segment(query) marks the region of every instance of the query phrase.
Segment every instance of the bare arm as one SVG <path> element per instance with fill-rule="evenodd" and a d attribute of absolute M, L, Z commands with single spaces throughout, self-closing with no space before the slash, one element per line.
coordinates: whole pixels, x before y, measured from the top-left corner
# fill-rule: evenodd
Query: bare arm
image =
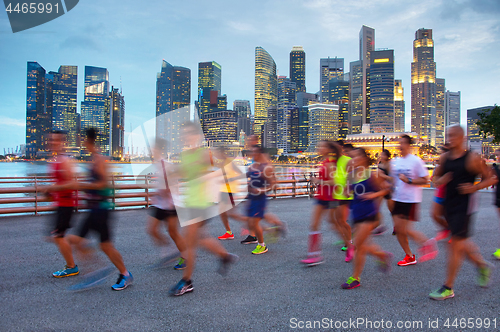
<path fill-rule="evenodd" d="M 488 167 L 484 161 L 480 156 L 474 153 L 470 155 L 470 157 L 467 161 L 467 167 L 471 172 L 476 173 L 481 175 L 481 181 L 477 184 L 473 184 L 469 183 L 460 185 L 458 191 L 462 194 L 470 194 L 475 192 L 481 189 L 486 188 L 495 184 L 498 182 L 497 176 L 493 174 L 492 169 Z"/>

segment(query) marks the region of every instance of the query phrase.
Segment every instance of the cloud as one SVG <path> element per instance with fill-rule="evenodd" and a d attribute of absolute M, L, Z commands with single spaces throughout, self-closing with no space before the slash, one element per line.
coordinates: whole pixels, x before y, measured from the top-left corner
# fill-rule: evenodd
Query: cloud
<path fill-rule="evenodd" d="M 71 49 L 69 50 L 79 49 L 99 51 L 102 51 L 102 48 L 99 43 L 95 40 L 89 37 L 80 35 L 76 35 L 78 36 L 73 36 L 66 38 L 62 43 L 61 41 L 60 48 L 63 49 Z"/>
<path fill-rule="evenodd" d="M 25 119 L 17 119 L 4 116 L 1 116 L 0 114 L 0 126 L 11 127 L 25 127 L 26 124 Z"/>
<path fill-rule="evenodd" d="M 230 28 L 236 30 L 240 32 L 251 32 L 255 31 L 255 27 L 251 24 L 242 22 L 229 21 L 227 23 L 229 27 Z"/>

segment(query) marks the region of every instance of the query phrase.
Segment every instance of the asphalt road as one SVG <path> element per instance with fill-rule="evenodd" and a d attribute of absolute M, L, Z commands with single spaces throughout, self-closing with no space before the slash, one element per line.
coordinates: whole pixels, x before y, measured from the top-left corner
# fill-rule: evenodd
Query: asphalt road
<path fill-rule="evenodd" d="M 427 298 L 430 291 L 441 286 L 445 276 L 446 242 L 438 243 L 441 251 L 436 260 L 406 267 L 395 266 L 389 275 L 379 274 L 374 259 L 368 258 L 361 280 L 362 286 L 353 290 L 344 290 L 339 287 L 351 274 L 352 265 L 345 262 L 339 245 L 333 245 L 339 238 L 323 224 L 325 264 L 310 268 L 301 267 L 299 260 L 305 256 L 312 201 L 306 198 L 273 200 L 268 208 L 289 224 L 289 236 L 278 243 L 270 244 L 268 254 L 256 256 L 251 254 L 252 246 L 239 244 L 240 239 L 222 243 L 228 250 L 240 256 L 240 261 L 225 278 L 217 274 L 218 259 L 201 250 L 193 279 L 194 292 L 175 298 L 167 296 L 168 289 L 180 279 L 182 272 L 169 268 L 154 270 L 147 268 L 159 255 L 145 232 L 147 210 L 120 211 L 115 213 L 115 242 L 135 280 L 134 285 L 120 292 L 111 291 L 115 276 L 99 287 L 80 293 L 67 292 L 67 287 L 77 283 L 80 276 L 57 279 L 50 274 L 65 265 L 54 245 L 43 241 L 42 237 L 52 216 L 0 217 L 0 331 L 247 331 L 301 330 L 309 326 L 307 321 L 321 321 L 316 327 L 347 331 L 393 330 L 398 331 L 429 331 L 429 321 L 440 324 L 434 331 L 499 330 L 500 273 L 494 273 L 491 288 L 483 289 L 476 285 L 476 269 L 471 263 L 464 263 L 455 286 L 455 298 L 440 303 Z M 499 217 L 492 203 L 492 193 L 481 193 L 481 207 L 474 224 L 474 239 L 487 259 L 494 263 L 491 254 L 500 243 Z M 433 192 L 425 190 L 420 220 L 415 226 L 429 236 L 435 236 L 436 227 L 428 216 Z M 383 248 L 395 254 L 396 260 L 405 256 L 395 237 L 387 233 L 375 239 Z M 218 220 L 214 220 L 207 226 L 213 235 L 221 235 L 224 229 Z M 455 318 L 474 318 L 474 326 L 467 320 L 465 328 L 460 328 L 460 320 L 453 326 Z M 79 263 L 82 276 L 97 265 Z M 388 211 L 384 209 L 385 224 L 392 225 Z M 479 328 L 479 323 L 486 324 L 490 318 L 490 329 Z M 107 261 L 101 253 L 100 265 Z M 77 223 L 85 214 L 78 214 Z M 236 221 L 234 230 L 240 231 Z M 450 326 L 444 326 L 448 318 Z"/>

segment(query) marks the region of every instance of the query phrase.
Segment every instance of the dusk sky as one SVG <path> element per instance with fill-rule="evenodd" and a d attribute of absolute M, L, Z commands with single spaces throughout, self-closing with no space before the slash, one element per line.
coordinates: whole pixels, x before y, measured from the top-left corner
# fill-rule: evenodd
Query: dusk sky
<path fill-rule="evenodd" d="M 319 59 L 330 56 L 344 58 L 346 73 L 350 62 L 359 59 L 359 31 L 363 24 L 375 28 L 375 48 L 395 49 L 395 79 L 403 79 L 406 107 L 406 129 L 410 124 L 411 96 L 410 75 L 413 39 L 418 28 L 433 28 L 437 77 L 446 79 L 446 88 L 451 91 L 461 91 L 462 124 L 466 123 L 466 109 L 500 103 L 500 0 L 476 0 L 454 1 L 424 0 L 415 2 L 382 0 L 377 1 L 289 0 L 225 1 L 221 0 L 203 1 L 109 1 L 81 0 L 73 10 L 50 22 L 31 29 L 13 34 L 10 27 L 6 12 L 0 13 L 0 149 L 14 147 L 25 142 L 26 92 L 27 61 L 36 61 L 48 71 L 57 71 L 60 65 L 78 65 L 78 112 L 83 98 L 84 66 L 88 65 L 108 68 L 110 75 L 110 83 L 116 87 L 122 86 L 126 107 L 126 131 L 154 117 L 155 109 L 156 74 L 161 70 L 162 58 L 172 64 L 190 68 L 192 81 L 191 100 L 196 100 L 198 62 L 217 61 L 222 67 L 222 93 L 228 96 L 228 109 L 235 99 L 250 100 L 253 108 L 254 90 L 254 54 L 256 46 L 261 46 L 269 52 L 276 62 L 280 75 L 289 75 L 289 53 L 294 45 L 302 45 L 306 53 L 306 86 L 308 92 L 315 93 L 319 90 Z"/>

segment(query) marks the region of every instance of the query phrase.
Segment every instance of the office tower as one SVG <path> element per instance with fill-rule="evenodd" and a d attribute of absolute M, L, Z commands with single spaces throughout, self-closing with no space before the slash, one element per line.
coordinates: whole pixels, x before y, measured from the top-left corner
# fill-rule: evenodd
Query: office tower
<path fill-rule="evenodd" d="M 100 149 L 103 155 L 110 156 L 110 121 L 111 123 L 110 112 L 109 83 L 109 74 L 107 68 L 102 68 L 89 66 L 85 66 L 85 77 L 84 100 L 81 104 L 81 137 L 85 138 L 85 131 L 90 128 L 95 128 L 98 132 L 96 144 Z"/>
<path fill-rule="evenodd" d="M 285 76 L 280 76 L 278 79 L 278 94 L 277 117 L 277 148 L 279 153 L 288 153 L 290 148 L 290 137 L 291 115 L 291 109 L 296 107 L 295 99 L 296 89 L 296 83 L 291 81 L 290 79 Z"/>
<path fill-rule="evenodd" d="M 202 115 L 213 110 L 219 110 L 218 103 L 218 99 L 221 95 L 221 65 L 214 61 L 210 62 L 200 62 L 198 68 L 198 98 L 197 103 L 198 115 L 201 121 L 202 119 Z"/>
<path fill-rule="evenodd" d="M 111 156 L 115 159 L 121 160 L 124 155 L 124 141 L 125 119 L 125 106 L 124 97 L 119 89 L 112 86 L 110 91 L 111 107 L 111 125 L 110 123 L 111 131 Z"/>
<path fill-rule="evenodd" d="M 203 114 L 202 123 L 206 141 L 210 147 L 231 145 L 237 141 L 237 112 L 229 110 L 218 111 L 214 110 Z"/>
<path fill-rule="evenodd" d="M 434 47 L 431 29 L 418 29 L 415 34 L 415 39 L 413 43 L 413 61 L 411 67 L 412 90 L 411 92 L 412 132 L 415 132 L 423 140 L 425 144 L 436 145 L 436 65 L 434 61 Z"/>
<path fill-rule="evenodd" d="M 251 110 L 250 101 L 246 100 L 235 100 L 233 103 L 233 109 L 236 113 L 237 117 L 237 139 L 240 140 L 240 134 L 243 132 L 246 138 L 247 137 L 252 134 L 251 114 Z"/>
<path fill-rule="evenodd" d="M 461 116 L 461 110 L 460 101 L 461 95 L 460 91 L 454 92 L 447 90 L 445 93 L 445 127 L 456 124 L 460 124 Z"/>
<path fill-rule="evenodd" d="M 446 92 L 445 83 L 445 79 L 440 78 L 436 78 L 436 146 L 439 146 L 445 144 L 445 90 Z"/>
<path fill-rule="evenodd" d="M 478 125 L 476 123 L 480 120 L 479 113 L 484 113 L 489 111 L 495 107 L 493 106 L 486 106 L 467 110 L 467 137 L 469 142 L 483 142 L 483 141 L 487 142 L 491 141 L 491 138 L 484 139 L 482 134 L 480 134 Z"/>
<path fill-rule="evenodd" d="M 351 134 L 357 134 L 361 133 L 362 129 L 363 121 L 363 71 L 362 60 L 350 62 L 350 82 L 349 86 L 350 96 L 350 117 L 349 121 Z"/>
<path fill-rule="evenodd" d="M 344 74 L 344 59 L 335 57 L 334 59 L 329 57 L 327 58 L 320 59 L 320 97 L 322 102 L 329 102 L 329 90 L 328 82 L 333 78 L 341 79 Z"/>
<path fill-rule="evenodd" d="M 191 73 L 190 69 L 177 66 L 173 66 L 163 59 L 161 72 L 157 74 L 156 91 L 156 137 L 167 140 L 167 153 L 178 153 L 182 151 L 182 143 L 180 140 L 181 128 L 184 123 L 190 120 L 191 79 Z"/>
<path fill-rule="evenodd" d="M 296 88 L 297 92 L 306 92 L 305 77 L 305 53 L 302 46 L 294 46 L 290 54 L 290 72 L 289 70 L 290 80 L 296 84 Z"/>
<path fill-rule="evenodd" d="M 337 140 L 338 138 L 339 123 L 338 116 L 339 106 L 330 104 L 317 103 L 308 105 L 309 113 L 308 147 L 308 152 L 314 152 L 319 141 L 324 140 Z"/>
<path fill-rule="evenodd" d="M 345 139 L 350 132 L 349 115 L 349 80 L 345 78 L 340 79 L 334 78 L 329 81 L 329 101 L 334 104 L 339 106 L 339 133 L 338 135 L 340 139 Z"/>
<path fill-rule="evenodd" d="M 46 72 L 44 68 L 36 62 L 27 62 L 27 87 L 26 130 L 26 157 L 33 158 L 48 150 L 47 142 L 48 134 L 51 130 L 50 121 L 50 114 L 47 113 L 46 102 Z M 49 82 L 49 98 L 51 88 Z"/>
<path fill-rule="evenodd" d="M 291 125 L 290 132 L 290 152 L 297 153 L 306 151 L 308 147 L 309 115 L 308 104 L 319 102 L 319 94 L 315 94 L 300 92 L 296 94 L 296 101 L 297 107 L 290 110 Z"/>
<path fill-rule="evenodd" d="M 363 93 L 362 102 L 362 125 L 366 124 L 370 124 L 370 86 L 369 73 L 371 61 L 370 58 L 371 52 L 375 50 L 375 31 L 373 28 L 369 27 L 363 25 L 360 31 L 359 36 L 360 44 L 359 53 L 360 51 L 359 59 L 362 63 L 362 95 Z"/>
<path fill-rule="evenodd" d="M 370 126 L 371 132 L 378 133 L 394 132 L 394 123 L 395 119 L 394 112 L 394 50 L 382 50 L 380 51 L 372 51 L 370 55 L 369 80 L 370 84 Z"/>
<path fill-rule="evenodd" d="M 394 93 L 394 118 L 395 123 L 394 128 L 394 132 L 405 132 L 405 109 L 404 94 L 404 90 L 402 84 L 402 80 L 395 80 Z"/>
<path fill-rule="evenodd" d="M 255 52 L 255 90 L 254 113 L 254 133 L 261 139 L 262 129 L 265 122 L 268 121 L 269 117 L 267 113 L 269 108 L 276 110 L 277 104 L 277 79 L 276 72 L 277 74 L 276 64 L 270 54 L 261 47 L 256 47 Z"/>

